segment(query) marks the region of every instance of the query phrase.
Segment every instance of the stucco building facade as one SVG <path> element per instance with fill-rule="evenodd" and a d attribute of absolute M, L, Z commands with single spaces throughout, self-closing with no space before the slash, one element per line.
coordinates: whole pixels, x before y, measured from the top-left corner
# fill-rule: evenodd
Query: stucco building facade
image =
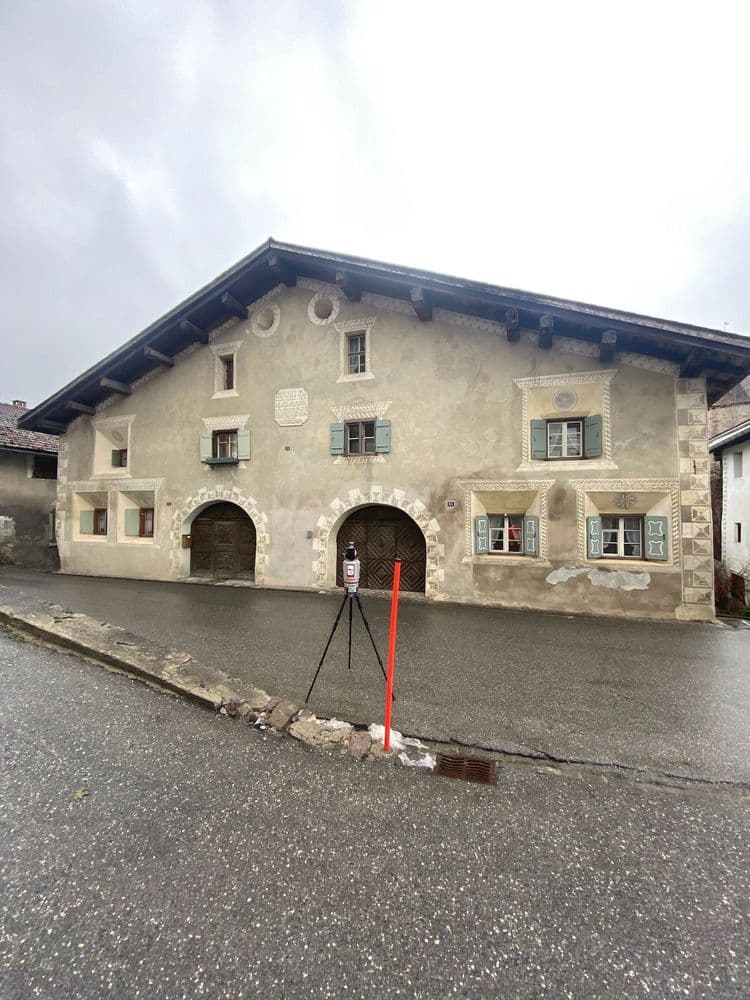
<path fill-rule="evenodd" d="M 259 586 L 323 590 L 336 587 L 342 547 L 351 539 L 359 546 L 367 587 L 386 589 L 395 557 L 402 559 L 405 586 L 431 599 L 559 611 L 708 620 L 714 614 L 707 403 L 750 371 L 750 347 L 742 338 L 268 241 L 251 255 L 32 412 L 25 424 L 60 434 L 57 534 L 63 572 L 155 579 L 241 579 Z"/>

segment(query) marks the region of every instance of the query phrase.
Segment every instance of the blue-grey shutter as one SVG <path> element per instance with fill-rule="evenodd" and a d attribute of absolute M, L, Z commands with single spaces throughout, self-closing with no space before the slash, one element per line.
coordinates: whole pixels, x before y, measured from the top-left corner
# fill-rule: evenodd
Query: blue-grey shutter
<path fill-rule="evenodd" d="M 94 511 L 90 509 L 80 510 L 80 534 L 93 534 L 94 526 Z"/>
<path fill-rule="evenodd" d="M 487 516 L 478 516 L 474 518 L 475 536 L 475 553 L 480 554 L 489 552 L 489 520 Z"/>
<path fill-rule="evenodd" d="M 538 556 L 538 518 L 533 516 L 525 516 L 523 524 L 523 531 L 524 553 L 530 556 Z"/>
<path fill-rule="evenodd" d="M 250 460 L 250 433 L 248 429 L 238 429 L 237 434 L 237 450 L 238 460 Z"/>
<path fill-rule="evenodd" d="M 336 455 L 344 455 L 345 433 L 345 427 L 344 423 L 334 423 L 330 425 L 330 453 Z"/>
<path fill-rule="evenodd" d="M 376 453 L 386 453 L 390 452 L 391 446 L 391 422 L 388 420 L 377 420 L 375 431 L 375 447 Z"/>
<path fill-rule="evenodd" d="M 589 559 L 602 558 L 602 532 L 601 517 L 597 516 L 587 517 L 587 551 Z"/>
<path fill-rule="evenodd" d="M 545 420 L 537 419 L 532 419 L 530 423 L 531 453 L 532 459 L 547 459 L 547 429 Z"/>
<path fill-rule="evenodd" d="M 121 459 L 119 450 L 111 450 L 111 467 L 121 467 Z"/>
<path fill-rule="evenodd" d="M 125 527 L 125 536 L 139 536 L 140 532 L 140 510 L 137 508 L 129 508 L 125 509 L 125 517 L 124 521 Z"/>
<path fill-rule="evenodd" d="M 584 453 L 586 458 L 593 458 L 602 456 L 602 416 L 598 414 L 585 417 L 584 442 Z"/>
<path fill-rule="evenodd" d="M 644 521 L 645 533 L 645 556 L 646 560 L 663 561 L 668 560 L 668 540 L 667 535 L 668 521 L 667 517 L 657 517 L 647 516 Z"/>
<path fill-rule="evenodd" d="M 202 462 L 212 457 L 212 436 L 210 432 L 203 432 L 200 436 L 200 458 Z"/>

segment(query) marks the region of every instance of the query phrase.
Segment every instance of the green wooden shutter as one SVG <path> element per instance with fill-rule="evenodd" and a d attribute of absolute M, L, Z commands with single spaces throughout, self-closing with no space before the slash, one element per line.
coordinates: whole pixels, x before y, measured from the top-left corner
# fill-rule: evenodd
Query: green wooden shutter
<path fill-rule="evenodd" d="M 200 458 L 202 462 L 212 457 L 212 436 L 210 432 L 204 432 L 200 434 Z"/>
<path fill-rule="evenodd" d="M 644 518 L 645 538 L 645 556 L 646 560 L 663 561 L 668 560 L 668 540 L 667 533 L 669 520 L 665 517 L 654 517 L 648 516 Z"/>
<path fill-rule="evenodd" d="M 137 508 L 126 508 L 124 514 L 125 536 L 139 536 L 140 532 L 140 510 Z"/>
<path fill-rule="evenodd" d="M 523 523 L 523 532 L 524 554 L 531 556 L 538 556 L 538 517 L 526 516 Z"/>
<path fill-rule="evenodd" d="M 90 509 L 86 509 L 80 511 L 80 534 L 93 534 L 94 528 L 94 511 Z"/>
<path fill-rule="evenodd" d="M 238 460 L 250 460 L 250 433 L 248 429 L 239 429 L 237 432 L 237 450 Z"/>
<path fill-rule="evenodd" d="M 547 459 L 547 437 L 546 420 L 535 419 L 530 421 L 531 455 L 532 459 Z"/>
<path fill-rule="evenodd" d="M 587 553 L 589 559 L 596 559 L 602 557 L 602 534 L 601 517 L 597 516 L 593 516 L 586 519 L 587 525 Z"/>
<path fill-rule="evenodd" d="M 345 427 L 344 423 L 335 423 L 330 425 L 330 454 L 343 455 L 344 451 Z"/>
<path fill-rule="evenodd" d="M 602 416 L 597 414 L 585 417 L 584 441 L 585 451 L 584 453 L 586 458 L 602 457 Z"/>
<path fill-rule="evenodd" d="M 391 446 L 391 422 L 388 420 L 377 420 L 375 431 L 375 447 L 376 453 L 386 453 L 390 452 Z"/>
<path fill-rule="evenodd" d="M 118 450 L 111 450 L 111 467 L 121 467 L 120 451 Z"/>
<path fill-rule="evenodd" d="M 489 520 L 487 516 L 478 516 L 474 518 L 475 536 L 475 553 L 480 554 L 489 552 Z"/>

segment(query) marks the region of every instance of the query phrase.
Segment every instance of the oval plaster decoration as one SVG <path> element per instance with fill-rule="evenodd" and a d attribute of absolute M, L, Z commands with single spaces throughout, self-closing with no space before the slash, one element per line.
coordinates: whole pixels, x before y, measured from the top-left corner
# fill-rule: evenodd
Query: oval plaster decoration
<path fill-rule="evenodd" d="M 308 317 L 312 323 L 318 326 L 324 326 L 333 322 L 338 315 L 340 308 L 340 300 L 337 296 L 332 295 L 327 292 L 319 291 L 314 294 L 308 305 Z"/>
<path fill-rule="evenodd" d="M 274 303 L 266 303 L 254 309 L 251 318 L 251 327 L 255 335 L 261 338 L 267 338 L 273 335 L 277 331 L 280 321 L 280 309 L 278 305 Z"/>

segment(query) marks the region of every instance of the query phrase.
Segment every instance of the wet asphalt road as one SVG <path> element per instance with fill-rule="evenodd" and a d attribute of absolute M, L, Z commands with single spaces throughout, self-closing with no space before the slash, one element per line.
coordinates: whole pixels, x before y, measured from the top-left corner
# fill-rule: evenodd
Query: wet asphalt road
<path fill-rule="evenodd" d="M 404 602 L 400 611 L 393 727 L 429 738 L 456 740 L 503 749 L 532 748 L 562 759 L 606 761 L 717 780 L 750 781 L 750 630 L 708 625 L 622 621 Z M 340 596 L 237 588 L 75 577 L 2 568 L 0 586 L 5 585 L 128 628 L 145 637 L 191 651 L 198 658 L 295 701 L 303 701 L 340 604 Z M 310 702 L 318 713 L 368 723 L 382 718 L 384 685 L 367 636 L 355 610 L 353 671 L 346 671 L 346 626 L 340 626 Z M 364 595 L 363 602 L 382 656 L 387 651 L 388 601 Z"/>
<path fill-rule="evenodd" d="M 285 739 L 264 734 L 66 655 L 9 637 L 0 629 L 3 765 L 0 774 L 0 995 L 5 1000 L 44 998 L 237 998 L 257 996 L 383 998 L 510 997 L 515 998 L 746 998 L 750 993 L 748 795 L 736 789 L 667 790 L 609 774 L 537 773 L 529 766 L 500 769 L 497 788 L 477 787 L 382 765 L 318 756 Z"/>

